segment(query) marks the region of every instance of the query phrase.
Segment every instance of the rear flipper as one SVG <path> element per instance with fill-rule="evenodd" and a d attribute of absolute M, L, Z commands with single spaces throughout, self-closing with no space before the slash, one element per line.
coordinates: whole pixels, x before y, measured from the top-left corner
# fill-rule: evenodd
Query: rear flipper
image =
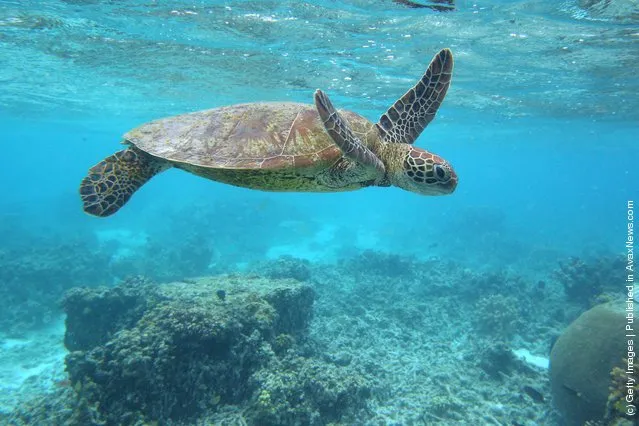
<path fill-rule="evenodd" d="M 113 214 L 119 210 L 141 186 L 158 173 L 170 167 L 169 163 L 151 156 L 134 147 L 132 147 L 112 154 L 90 169 L 87 176 L 82 180 L 79 190 L 85 212 L 95 216 L 105 217 Z"/>

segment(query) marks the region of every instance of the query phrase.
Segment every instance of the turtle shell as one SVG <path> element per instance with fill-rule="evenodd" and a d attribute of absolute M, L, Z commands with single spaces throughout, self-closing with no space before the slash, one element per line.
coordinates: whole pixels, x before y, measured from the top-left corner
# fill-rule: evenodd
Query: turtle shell
<path fill-rule="evenodd" d="M 206 168 L 237 169 L 272 169 L 316 167 L 325 164 L 332 164 L 343 155 L 327 133 L 314 105 L 295 103 L 253 103 L 236 105 L 201 111 L 152 121 L 132 130 L 124 135 L 125 141 L 155 156 L 174 162 Z M 364 136 L 374 125 L 359 115 L 348 111 L 341 111 L 355 133 Z"/>

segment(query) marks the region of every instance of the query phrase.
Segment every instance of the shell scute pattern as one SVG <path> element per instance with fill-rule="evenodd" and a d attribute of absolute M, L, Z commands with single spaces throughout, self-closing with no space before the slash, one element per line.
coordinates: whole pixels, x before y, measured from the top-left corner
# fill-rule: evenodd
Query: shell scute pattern
<path fill-rule="evenodd" d="M 148 123 L 126 134 L 124 139 L 150 154 L 173 162 L 202 167 L 233 169 L 274 169 L 300 167 L 314 167 L 338 160 L 342 154 L 325 132 L 316 110 L 310 105 L 291 103 L 259 103 L 236 105 L 163 119 Z"/>

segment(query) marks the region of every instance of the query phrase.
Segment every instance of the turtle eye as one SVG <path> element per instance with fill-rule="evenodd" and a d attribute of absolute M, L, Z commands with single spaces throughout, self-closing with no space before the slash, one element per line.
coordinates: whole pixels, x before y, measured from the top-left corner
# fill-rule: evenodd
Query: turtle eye
<path fill-rule="evenodd" d="M 435 164 L 434 167 L 434 171 L 435 175 L 440 182 L 447 182 L 451 177 L 449 169 L 443 165 L 439 164 Z"/>

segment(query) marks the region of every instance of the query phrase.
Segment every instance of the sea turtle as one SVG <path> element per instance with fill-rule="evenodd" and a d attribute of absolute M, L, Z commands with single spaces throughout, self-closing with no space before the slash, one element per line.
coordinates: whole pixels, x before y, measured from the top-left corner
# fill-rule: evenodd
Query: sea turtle
<path fill-rule="evenodd" d="M 370 186 L 395 186 L 424 195 L 448 194 L 456 190 L 457 176 L 448 162 L 436 155 L 412 145 L 422 131 L 433 119 L 448 90 L 453 70 L 453 58 L 450 49 L 443 49 L 434 57 L 422 78 L 384 113 L 376 124 L 353 112 L 336 110 L 325 93 L 318 89 L 314 95 L 315 105 L 295 103 L 254 103 L 229 106 L 166 118 L 144 124 L 124 135 L 123 143 L 129 146 L 105 159 L 90 169 L 79 188 L 84 210 L 89 214 L 105 217 L 117 212 L 142 185 L 155 175 L 171 167 L 175 167 L 209 179 L 237 186 L 268 191 L 332 192 L 353 190 Z"/>

